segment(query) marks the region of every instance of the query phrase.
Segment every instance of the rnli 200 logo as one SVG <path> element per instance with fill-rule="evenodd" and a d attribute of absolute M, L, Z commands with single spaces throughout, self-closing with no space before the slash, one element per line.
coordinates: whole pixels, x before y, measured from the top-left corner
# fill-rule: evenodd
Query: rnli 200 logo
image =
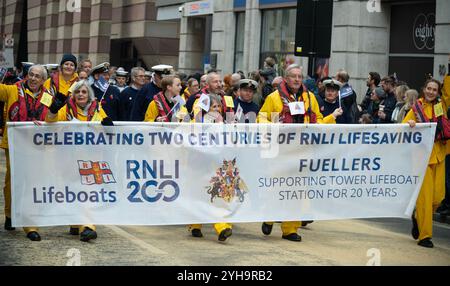
<path fill-rule="evenodd" d="M 180 175 L 179 160 L 175 160 L 171 162 L 164 160 L 155 160 L 149 161 L 145 160 L 141 161 L 133 160 L 127 160 L 126 164 L 127 168 L 127 179 L 128 181 L 127 188 L 130 192 L 127 200 L 133 203 L 141 203 L 145 202 L 154 203 L 162 199 L 165 202 L 172 202 L 176 200 L 180 194 L 180 188 L 178 182 Z"/>

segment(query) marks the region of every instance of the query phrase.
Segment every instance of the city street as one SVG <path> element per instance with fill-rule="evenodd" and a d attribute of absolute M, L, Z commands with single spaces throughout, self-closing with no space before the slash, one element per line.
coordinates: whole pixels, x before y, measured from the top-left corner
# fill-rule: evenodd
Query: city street
<path fill-rule="evenodd" d="M 0 265 L 52 265 L 56 266 L 75 265 L 118 265 L 175 266 L 236 266 L 240 265 L 251 266 L 278 265 L 292 266 L 309 265 L 353 265 L 357 266 L 372 265 L 450 265 L 450 224 L 435 222 L 433 239 L 435 247 L 431 249 L 419 247 L 410 235 L 411 221 L 402 219 L 385 219 L 326 221 L 315 222 L 300 230 L 303 240 L 299 243 L 282 240 L 279 224 L 275 225 L 271 236 L 264 236 L 261 232 L 261 223 L 236 224 L 233 229 L 233 235 L 224 243 L 219 243 L 212 227 L 206 224 L 203 229 L 204 238 L 191 237 L 186 226 L 99 226 L 97 231 L 99 235 L 98 239 L 89 243 L 80 242 L 78 236 L 71 236 L 66 226 L 41 228 L 42 242 L 30 242 L 20 228 L 10 232 L 5 231 L 3 227 L 3 192 L 0 196 L 0 214 L 1 218 L 0 241 Z M 0 168 L 1 188 L 3 188 L 3 179 L 6 171 L 4 153 L 1 152 Z"/>

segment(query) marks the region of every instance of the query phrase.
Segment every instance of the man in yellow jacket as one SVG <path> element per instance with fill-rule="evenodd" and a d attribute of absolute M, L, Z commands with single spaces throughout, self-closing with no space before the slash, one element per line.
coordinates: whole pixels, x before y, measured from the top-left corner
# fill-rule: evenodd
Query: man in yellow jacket
<path fill-rule="evenodd" d="M 258 115 L 258 123 L 297 123 L 301 124 L 306 123 L 336 123 L 336 118 L 344 113 L 342 108 L 338 108 L 331 114 L 324 118 L 320 111 L 319 106 L 313 93 L 307 90 L 303 83 L 303 76 L 301 67 L 293 63 L 286 70 L 286 75 L 276 91 L 268 95 Z M 297 234 L 297 230 L 301 225 L 301 221 L 291 221 L 287 222 L 282 222 L 281 226 L 282 232 L 282 238 L 292 241 L 301 241 L 301 236 Z M 266 235 L 270 234 L 273 226 L 273 222 L 264 222 L 262 225 L 262 232 Z M 300 111 L 291 113 L 291 108 L 294 108 L 296 102 L 300 102 Z"/>
<path fill-rule="evenodd" d="M 47 77 L 47 71 L 43 66 L 37 65 L 33 65 L 29 70 L 27 77 L 24 81 L 19 82 L 14 85 L 8 85 L 0 84 L 0 101 L 5 102 L 5 106 L 7 113 L 6 121 L 20 122 L 27 121 L 44 121 L 49 108 L 41 103 L 41 99 L 46 96 L 51 98 L 51 95 L 49 95 L 43 85 Z M 4 193 L 5 203 L 5 230 L 14 230 L 11 224 L 11 178 L 9 157 L 7 127 L 4 134 L 1 146 L 5 150 L 7 169 L 5 179 Z M 26 233 L 28 238 L 33 241 L 40 241 L 41 239 L 37 228 L 31 227 L 23 227 Z"/>

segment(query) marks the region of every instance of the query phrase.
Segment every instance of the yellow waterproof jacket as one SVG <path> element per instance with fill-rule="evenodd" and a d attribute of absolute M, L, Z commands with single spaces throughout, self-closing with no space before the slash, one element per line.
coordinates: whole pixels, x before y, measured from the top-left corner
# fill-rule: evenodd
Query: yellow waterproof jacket
<path fill-rule="evenodd" d="M 77 81 L 78 77 L 78 75 L 76 72 L 69 81 L 65 81 L 62 75 L 58 72 L 59 82 L 59 92 L 67 96 L 68 94 L 68 92 L 72 84 Z M 49 78 L 45 81 L 44 86 L 45 88 L 50 91 L 51 85 L 51 78 Z"/>
<path fill-rule="evenodd" d="M 4 102 L 5 104 L 4 109 L 5 119 L 5 127 L 3 135 L 3 138 L 1 143 L 0 148 L 4 149 L 8 149 L 8 129 L 6 125 L 6 122 L 10 121 L 9 118 L 9 111 L 11 108 L 11 106 L 19 100 L 19 91 L 17 86 L 15 85 L 10 85 L 0 84 L 0 101 Z M 34 98 L 35 98 L 34 93 L 33 95 L 30 91 L 25 93 Z"/>
<path fill-rule="evenodd" d="M 145 122 L 155 122 L 157 117 L 159 116 L 159 110 L 155 101 L 154 99 L 149 105 L 145 114 L 145 118 L 144 119 Z M 188 112 L 185 106 L 182 106 L 180 110 L 178 111 L 183 118 L 188 114 Z M 179 118 L 178 122 L 183 120 Z"/>
<path fill-rule="evenodd" d="M 444 161 L 446 156 L 449 152 L 450 148 L 449 147 L 450 141 L 445 144 L 442 141 L 438 141 L 434 143 L 431 155 L 428 164 L 436 164 Z M 446 76 L 444 83 L 447 82 L 447 89 L 443 88 L 441 100 L 442 105 L 444 112 L 444 116 L 447 117 L 446 112 L 450 104 L 450 93 L 448 93 L 450 90 L 449 82 L 450 78 L 449 76 Z M 423 110 L 428 119 L 432 118 L 433 109 L 434 107 L 432 103 L 428 103 L 422 98 L 418 99 L 422 104 Z M 419 118 L 418 120 L 412 108 L 407 114 L 401 123 L 406 123 L 410 120 L 417 122 L 419 122 Z"/>
<path fill-rule="evenodd" d="M 191 95 L 188 89 L 189 88 L 186 88 L 183 93 L 182 96 L 182 97 L 185 101 L 186 103 L 187 101 Z"/>
<path fill-rule="evenodd" d="M 56 117 L 51 118 L 50 113 L 51 112 L 47 113 L 46 120 L 46 122 L 68 121 L 69 121 L 74 117 L 73 115 L 69 116 L 68 111 L 67 105 L 66 105 L 60 109 Z M 97 121 L 101 121 L 105 118 L 108 117 L 101 106 L 98 111 L 96 111 L 94 115 L 90 121 L 96 122 Z M 88 117 L 81 112 L 82 111 L 78 109 L 77 120 L 82 121 L 88 121 Z"/>
<path fill-rule="evenodd" d="M 271 123 L 271 113 L 276 113 L 280 114 L 283 109 L 283 103 L 280 94 L 278 90 L 277 90 L 272 93 L 268 95 L 265 101 L 258 114 L 258 118 L 257 119 L 259 123 Z M 317 123 L 322 123 L 331 124 L 336 123 L 336 121 L 332 114 L 329 115 L 324 118 L 320 111 L 319 105 L 313 93 L 309 91 L 309 97 L 307 92 L 303 92 L 302 96 L 304 101 L 305 109 L 306 111 L 311 105 L 311 111 L 316 114 L 317 119 Z M 305 123 L 309 123 L 310 119 L 307 111 L 304 118 Z"/>

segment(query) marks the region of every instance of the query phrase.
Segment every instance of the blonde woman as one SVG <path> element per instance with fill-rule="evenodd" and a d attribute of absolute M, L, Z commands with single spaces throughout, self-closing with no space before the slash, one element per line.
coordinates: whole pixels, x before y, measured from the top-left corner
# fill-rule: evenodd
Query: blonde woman
<path fill-rule="evenodd" d="M 401 109 L 399 110 L 396 121 L 398 123 L 402 123 L 403 120 L 406 115 L 411 109 L 413 104 L 415 103 L 419 96 L 418 91 L 414 89 L 410 89 L 405 92 L 404 97 L 404 101 L 405 101 Z"/>
<path fill-rule="evenodd" d="M 394 123 L 400 123 L 403 121 L 398 121 L 398 117 L 400 109 L 405 105 L 405 95 L 406 91 L 410 88 L 406 85 L 398 85 L 394 90 L 394 92 L 397 102 L 391 116 L 391 121 Z"/>

